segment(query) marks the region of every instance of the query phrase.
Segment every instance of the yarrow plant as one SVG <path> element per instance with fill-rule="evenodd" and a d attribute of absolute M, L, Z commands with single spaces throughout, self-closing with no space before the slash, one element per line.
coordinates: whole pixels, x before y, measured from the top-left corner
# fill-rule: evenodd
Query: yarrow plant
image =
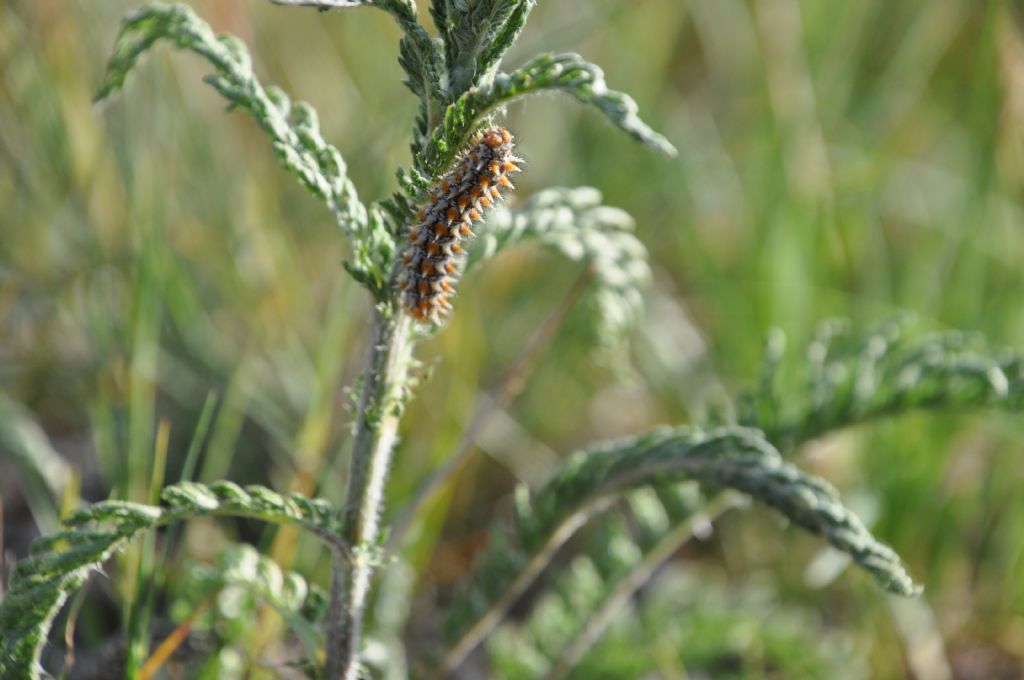
<path fill-rule="evenodd" d="M 542 54 L 510 69 L 503 58 L 523 30 L 536 0 L 431 0 L 435 37 L 420 23 L 414 0 L 277 0 L 318 9 L 377 8 L 393 17 L 403 34 L 397 50 L 407 85 L 420 103 L 411 131 L 412 163 L 397 171 L 398 189 L 389 197 L 368 204 L 359 197 L 340 152 L 322 138 L 314 109 L 259 81 L 245 47 L 232 36 L 219 36 L 186 5 L 149 4 L 125 18 L 97 100 L 105 101 L 121 89 L 142 55 L 162 41 L 199 55 L 213 69 L 205 82 L 258 123 L 282 165 L 333 214 L 350 249 L 345 268 L 374 300 L 368 355 L 359 385 L 345 499 L 338 504 L 225 481 L 211 484 L 181 483 L 164 488 L 156 505 L 114 499 L 79 509 L 64 517 L 60 530 L 39 540 L 16 568 L 0 609 L 0 677 L 39 679 L 50 626 L 66 601 L 105 561 L 141 534 L 199 517 L 236 516 L 300 528 L 319 538 L 331 550 L 332 579 L 325 593 L 246 547 L 237 547 L 189 577 L 198 588 L 277 608 L 301 640 L 305 658 L 295 666 L 313 677 L 351 680 L 406 668 L 404 659 L 375 657 L 365 627 L 374 584 L 425 501 L 465 458 L 465 447 L 428 481 L 388 534 L 381 523 L 386 484 L 404 407 L 415 395 L 420 371 L 414 354 L 418 342 L 443 329 L 464 263 L 477 267 L 505 248 L 530 240 L 588 264 L 574 294 L 590 296 L 603 342 L 619 343 L 640 315 L 641 288 L 649 276 L 645 250 L 632 233 L 628 214 L 605 205 L 595 189 L 544 189 L 514 210 L 497 203 L 525 162 L 516 156 L 512 134 L 498 124 L 507 104 L 525 97 L 552 92 L 568 94 L 656 152 L 675 153 L 670 143 L 641 120 L 631 97 L 609 88 L 600 69 L 576 54 Z M 472 653 L 491 640 L 495 664 L 510 675 L 564 677 L 577 667 L 644 582 L 703 523 L 748 497 L 847 555 L 886 591 L 910 598 L 921 591 L 893 550 L 876 540 L 828 482 L 800 469 L 785 457 L 813 438 L 873 418 L 919 409 L 1024 406 L 1024 356 L 990 350 L 981 341 L 959 334 L 917 337 L 900 321 L 861 337 L 829 322 L 806 353 L 803 376 L 780 378 L 781 342 L 772 339 L 759 386 L 743 396 L 736 422 L 665 428 L 580 451 L 539 488 L 517 490 L 510 520 L 497 524 L 437 635 L 437 644 L 409 665 L 419 677 L 458 675 Z M 520 613 L 522 631 L 544 626 L 541 613 L 558 610 L 564 624 L 557 635 L 534 634 L 510 643 L 509 613 L 581 527 L 603 526 L 603 540 L 554 580 L 559 586 L 531 612 Z M 126 674 L 152 678 L 187 630 L 180 627 L 148 656 L 135 654 Z M 608 510 L 624 503 L 634 509 L 636 532 L 627 532 Z M 561 603 L 586 579 L 591 597 L 585 602 Z M 516 389 L 515 369 L 492 403 L 506 401 Z M 538 343 L 556 330 L 564 308 L 538 331 Z M 529 363 L 537 343 L 528 343 L 521 360 Z M 618 546 L 614 565 L 607 562 L 611 545 Z"/>

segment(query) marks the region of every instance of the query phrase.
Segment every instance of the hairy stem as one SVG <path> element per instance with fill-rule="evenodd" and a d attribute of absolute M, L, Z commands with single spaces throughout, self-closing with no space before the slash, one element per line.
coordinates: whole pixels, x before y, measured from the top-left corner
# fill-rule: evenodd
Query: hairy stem
<path fill-rule="evenodd" d="M 338 679 L 342 671 L 342 664 L 341 651 L 344 645 L 343 640 L 342 621 L 345 607 L 343 587 L 345 576 L 344 562 L 341 555 L 335 552 L 332 556 L 331 571 L 332 576 L 326 621 L 326 658 L 325 677 L 329 679 Z"/>
<path fill-rule="evenodd" d="M 350 462 L 343 533 L 347 543 L 351 548 L 351 557 L 347 570 L 335 569 L 333 573 L 327 638 L 331 643 L 327 653 L 326 676 L 327 680 L 357 680 L 359 676 L 359 652 L 362 624 L 371 579 L 378 562 L 378 546 L 380 538 L 380 516 L 384 500 L 384 488 L 397 435 L 403 392 L 406 384 L 411 349 L 409 320 L 385 303 L 375 309 L 372 336 L 358 409 L 355 437 Z"/>

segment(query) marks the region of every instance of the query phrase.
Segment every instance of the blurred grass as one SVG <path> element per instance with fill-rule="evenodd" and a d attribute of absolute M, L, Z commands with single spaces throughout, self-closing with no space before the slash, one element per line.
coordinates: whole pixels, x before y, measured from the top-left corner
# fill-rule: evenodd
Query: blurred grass
<path fill-rule="evenodd" d="M 638 334 L 636 365 L 644 380 L 623 386 L 591 361 L 581 312 L 575 312 L 479 456 L 435 508 L 407 555 L 419 568 L 421 593 L 459 578 L 485 519 L 516 477 L 544 474 L 552 452 L 724 407 L 722 394 L 757 374 L 762 336 L 780 325 L 799 346 L 822 317 L 840 315 L 865 326 L 908 308 L 932 326 L 981 330 L 996 342 L 1024 347 L 1024 10 L 1010 2 L 751 0 L 541 2 L 510 65 L 539 50 L 576 50 L 605 67 L 610 84 L 633 93 L 646 117 L 681 149 L 679 160 L 657 158 L 573 103 L 543 99 L 511 106 L 509 122 L 529 163 L 516 196 L 550 185 L 592 185 L 635 216 L 657 271 L 649 321 Z M 12 0 L 0 11 L 0 388 L 34 413 L 56 447 L 82 473 L 84 496 L 145 498 L 154 475 L 176 480 L 209 393 L 218 399 L 195 477 L 265 483 L 340 499 L 349 420 L 347 391 L 358 374 L 366 339 L 366 300 L 341 272 L 342 242 L 329 216 L 279 169 L 260 132 L 242 114 L 225 114 L 197 59 L 159 49 L 119 99 L 101 111 L 90 103 L 121 16 L 135 4 Z M 957 678 L 1024 675 L 1024 427 L 1010 419 L 921 416 L 841 437 L 809 453 L 806 461 L 876 512 L 876 529 L 901 552 L 922 582 Z M 237 0 L 192 2 L 216 29 L 236 33 L 252 47 L 259 74 L 319 108 L 325 136 L 342 150 L 361 195 L 373 199 L 392 190 L 392 168 L 408 161 L 407 132 L 415 109 L 395 63 L 397 31 L 382 12 L 320 14 Z M 466 282 L 451 326 L 423 349 L 433 376 L 411 406 L 391 485 L 393 513 L 455 446 L 480 391 L 488 389 L 578 273 L 546 253 L 512 252 Z M 870 649 L 870 677 L 903 677 L 915 661 L 881 597 L 856 576 L 810 591 L 800 572 L 819 546 L 803 538 L 762 531 L 765 519 L 729 517 L 703 567 L 741 577 L 770 570 L 775 588 Z M 304 539 L 259 532 L 245 523 L 216 529 L 262 543 L 285 568 L 323 569 L 319 548 Z M 154 432 L 161 417 L 171 423 L 166 472 L 151 470 Z M 216 553 L 207 526 L 187 529 L 185 545 L 193 557 Z M 3 485 L 5 534 L 10 538 L 19 498 Z M 124 603 L 135 586 L 126 578 L 117 585 Z"/>

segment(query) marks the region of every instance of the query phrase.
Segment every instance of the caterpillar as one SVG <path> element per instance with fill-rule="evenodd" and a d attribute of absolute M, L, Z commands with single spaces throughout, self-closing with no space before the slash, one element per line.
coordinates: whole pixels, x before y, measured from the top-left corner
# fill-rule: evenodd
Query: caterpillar
<path fill-rule="evenodd" d="M 455 167 L 431 188 L 428 202 L 417 212 L 417 220 L 408 233 L 409 243 L 402 256 L 403 268 L 398 279 L 404 311 L 419 321 L 437 323 L 453 308 L 449 299 L 454 293 L 454 285 L 458 280 L 465 250 L 460 242 L 474 236 L 473 223 L 483 221 L 483 211 L 502 199 L 501 188 L 514 189 L 507 175 L 519 172 L 522 161 L 513 154 L 514 144 L 512 135 L 504 128 L 493 126 L 477 132 Z"/>

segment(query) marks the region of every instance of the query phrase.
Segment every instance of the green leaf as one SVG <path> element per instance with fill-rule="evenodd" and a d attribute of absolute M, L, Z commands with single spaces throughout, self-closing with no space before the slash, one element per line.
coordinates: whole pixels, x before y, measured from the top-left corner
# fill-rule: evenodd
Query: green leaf
<path fill-rule="evenodd" d="M 326 605 L 326 595 L 317 586 L 310 584 L 298 573 L 282 570 L 274 560 L 262 555 L 249 544 L 228 546 L 218 554 L 215 564 L 189 564 L 186 568 L 182 597 L 189 611 L 196 611 L 202 600 L 217 591 L 231 591 L 231 594 L 244 593 L 247 597 L 227 597 L 231 604 L 230 611 L 223 611 L 222 598 L 218 597 L 214 604 L 215 616 L 220 619 L 217 630 L 233 637 L 251 632 L 259 616 L 258 604 L 267 603 L 278 612 L 302 643 L 308 658 L 314 659 L 323 645 L 322 634 L 313 624 L 323 615 Z"/>
<path fill-rule="evenodd" d="M 603 71 L 597 66 L 586 61 L 578 54 L 542 54 L 511 74 L 498 74 L 490 85 L 468 90 L 446 109 L 443 123 L 435 130 L 421 159 L 421 165 L 429 176 L 436 176 L 449 166 L 469 135 L 478 125 L 481 120 L 501 106 L 526 95 L 552 91 L 561 91 L 602 112 L 613 124 L 641 142 L 665 154 L 675 155 L 676 151 L 666 138 L 653 130 L 639 118 L 636 102 L 626 94 L 609 89 L 604 79 Z"/>
<path fill-rule="evenodd" d="M 646 249 L 634 233 L 635 224 L 631 216 L 621 209 L 603 205 L 601 192 L 589 187 L 551 188 L 536 193 L 520 208 L 515 210 L 499 207 L 491 212 L 478 242 L 471 251 L 470 266 L 493 257 L 509 247 L 532 242 L 555 251 L 567 259 L 586 263 L 593 275 L 589 295 L 594 323 L 594 337 L 599 340 L 603 356 L 610 360 L 621 359 L 627 334 L 643 316 L 644 304 L 642 290 L 649 284 L 651 276 Z"/>
<path fill-rule="evenodd" d="M 650 595 L 630 598 L 610 626 L 603 641 L 594 640 L 586 655 L 570 664 L 559 656 L 560 645 L 581 626 L 591 626 L 591 607 L 579 606 L 579 592 L 607 588 L 591 562 L 582 557 L 573 561 L 560 581 L 563 591 L 540 594 L 529 619 L 508 623 L 487 641 L 493 676 L 507 680 L 581 678 L 635 678 L 664 677 L 664 669 L 686 669 L 687 677 L 698 678 L 817 680 L 864 680 L 871 677 L 862 651 L 852 644 L 848 632 L 821 624 L 820 615 L 800 604 L 780 602 L 777 593 L 756 578 L 745 581 L 734 574 L 717 574 L 703 570 L 669 568 L 658 573 Z M 637 649 L 658 650 L 638 655 Z"/>
<path fill-rule="evenodd" d="M 536 0 L 478 0 L 474 2 L 463 2 L 456 0 L 443 0 L 434 2 L 433 16 L 445 39 L 446 49 L 446 64 L 449 76 L 449 93 L 454 99 L 473 86 L 480 85 L 488 80 L 504 55 L 518 37 Z"/>
<path fill-rule="evenodd" d="M 772 343 L 766 353 L 762 380 L 757 388 L 742 395 L 740 422 L 761 428 L 781 450 L 790 450 L 822 434 L 885 416 L 897 415 L 916 409 L 952 409 L 961 411 L 988 405 L 1015 410 L 1024 409 L 1024 353 L 989 348 L 978 336 L 957 331 L 914 337 L 906 319 L 891 322 L 864 336 L 850 336 L 848 324 L 838 321 L 825 322 L 806 351 L 807 361 L 800 374 L 789 376 L 776 375 L 782 349 L 780 342 Z"/>
<path fill-rule="evenodd" d="M 651 485 L 687 480 L 733 489 L 774 508 L 799 527 L 825 538 L 833 547 L 848 554 L 886 590 L 909 597 L 919 592 L 895 553 L 874 538 L 859 519 L 841 503 L 837 491 L 823 479 L 808 474 L 783 461 L 778 451 L 756 430 L 734 427 L 705 432 L 695 428 L 661 429 L 633 439 L 612 443 L 574 455 L 554 478 L 533 495 L 523 489 L 517 498 L 513 533 L 494 529 L 492 543 L 474 568 L 471 591 L 457 603 L 452 616 L 451 638 L 457 641 L 444 661 L 443 672 L 451 672 L 504 617 L 508 610 L 536 578 L 558 550 L 587 521 L 607 508 L 613 499 L 627 491 Z"/>
<path fill-rule="evenodd" d="M 410 30 L 399 43 L 399 63 L 407 75 L 406 84 L 412 92 L 420 98 L 426 119 L 420 130 L 420 134 L 426 134 L 428 126 L 438 119 L 446 101 L 446 95 L 444 91 L 440 49 L 418 23 L 415 30 Z"/>
<path fill-rule="evenodd" d="M 322 200 L 334 214 L 345 232 L 358 240 L 367 223 L 367 213 L 346 173 L 346 166 L 339 151 L 322 139 L 315 111 L 308 104 L 300 103 L 292 106 L 288 97 L 278 88 L 264 88 L 252 72 L 251 60 L 243 44 L 232 36 L 216 36 L 210 27 L 187 6 L 152 3 L 128 15 L 123 21 L 103 83 L 96 98 L 99 103 L 124 87 L 125 79 L 138 63 L 139 58 L 159 40 L 168 40 L 178 47 L 198 54 L 213 66 L 215 72 L 205 80 L 231 103 L 232 107 L 246 110 L 270 138 L 274 150 L 281 163 L 312 193 Z"/>
<path fill-rule="evenodd" d="M 498 28 L 491 33 L 486 46 L 477 57 L 477 71 L 478 77 L 474 84 L 479 85 L 486 81 L 494 69 L 499 66 L 504 56 L 518 38 L 524 27 L 530 12 L 536 4 L 536 0 L 519 0 L 509 3 L 510 7 L 504 19 Z"/>
<path fill-rule="evenodd" d="M 82 585 L 92 571 L 96 570 L 111 556 L 122 549 L 139 532 L 198 517 L 213 515 L 241 516 L 274 523 L 296 525 L 313 533 L 341 552 L 339 518 L 329 503 L 296 495 L 284 496 L 263 487 L 253 486 L 243 488 L 230 482 L 219 482 L 208 485 L 187 482 L 165 488 L 162 494 L 163 505 L 156 507 L 122 501 L 106 501 L 79 509 L 64 519 L 62 531 L 40 539 L 33 545 L 30 556 L 16 565 L 9 590 L 0 605 L 0 678 L 41 678 L 40 655 L 53 619 L 68 596 Z"/>
<path fill-rule="evenodd" d="M 785 345 L 780 332 L 771 333 L 767 342 L 760 383 L 745 401 L 743 421 L 763 427 L 776 445 L 786 445 L 786 451 L 823 432 L 885 414 L 894 416 L 913 408 L 953 408 L 961 411 L 986 406 L 1011 409 L 1024 408 L 1024 363 L 1019 352 L 991 350 L 977 337 L 955 331 L 914 339 L 905 320 L 895 320 L 864 336 L 851 335 L 847 323 L 835 320 L 824 323 L 805 353 L 806 360 L 797 376 L 778 375 Z M 689 524 L 695 503 L 680 503 L 682 488 L 658 489 L 657 497 L 649 490 L 634 491 L 628 496 L 631 512 L 628 530 L 621 521 L 603 521 L 591 538 L 592 548 L 559 577 L 553 594 L 536 606 L 529 625 L 538 645 L 522 651 L 547 674 L 556 677 L 569 668 L 576 668 L 581 656 L 596 644 L 612 622 L 634 624 L 635 617 L 622 615 L 636 591 L 693 533 Z M 718 494 L 701 511 L 709 522 L 729 506 L 728 494 Z M 554 600 L 563 616 L 556 631 L 549 620 L 542 629 L 537 624 L 552 614 L 541 609 Z M 585 602 L 578 601 L 581 592 L 588 594 Z M 523 645 L 527 640 L 518 636 L 516 644 Z"/>

